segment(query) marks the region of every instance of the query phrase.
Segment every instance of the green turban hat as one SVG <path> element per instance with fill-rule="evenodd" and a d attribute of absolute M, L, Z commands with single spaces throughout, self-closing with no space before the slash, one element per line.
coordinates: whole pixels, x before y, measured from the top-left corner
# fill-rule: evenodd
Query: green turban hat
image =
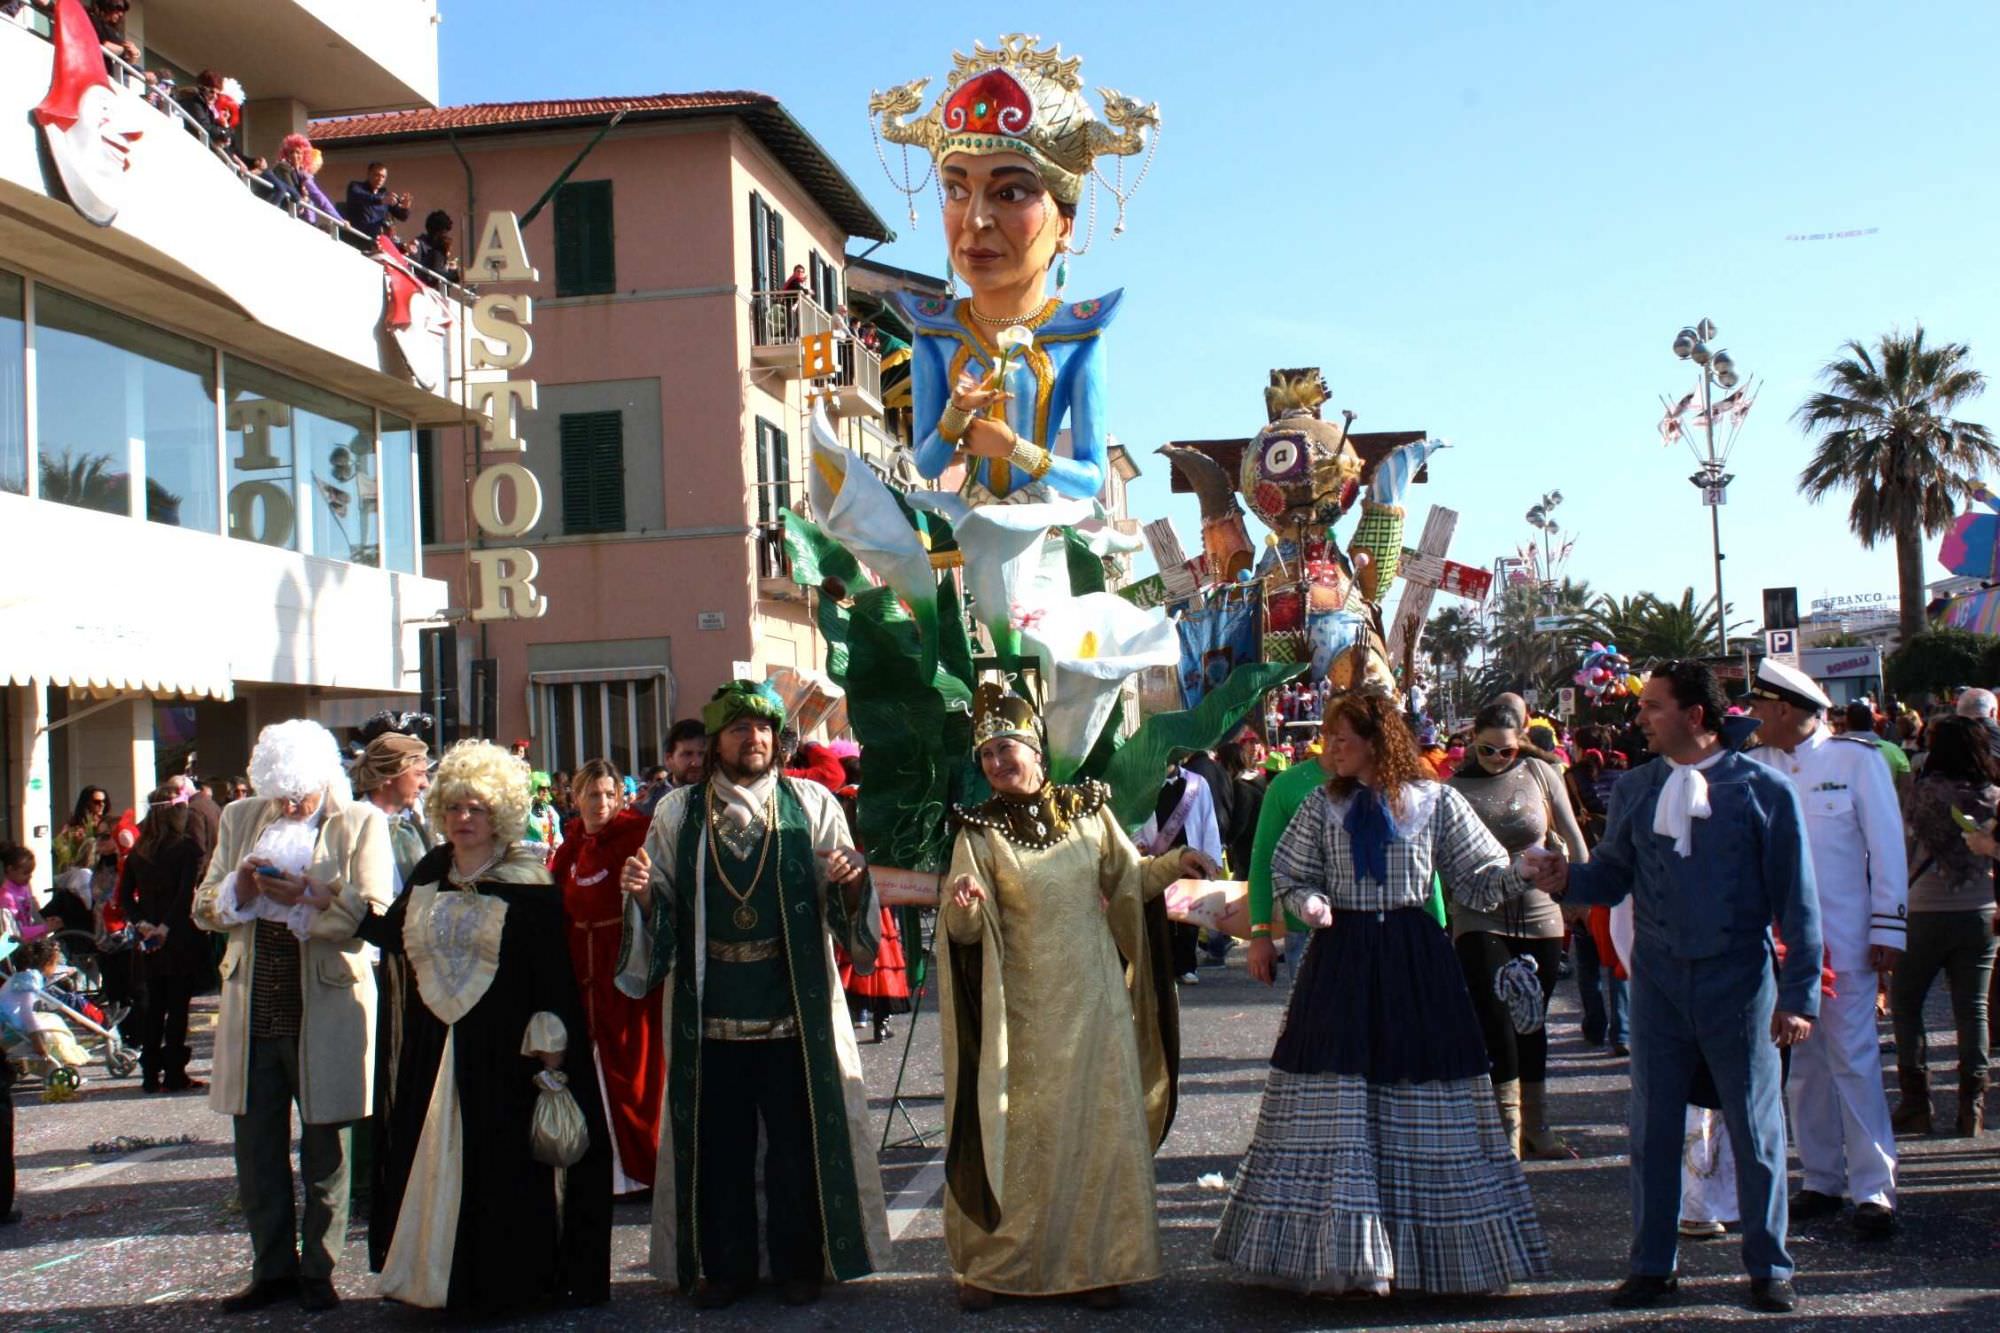
<path fill-rule="evenodd" d="M 769 683 L 733 680 L 718 689 L 702 710 L 702 721 L 706 735 L 715 736 L 741 717 L 749 716 L 770 722 L 774 728 L 783 725 L 787 713 L 783 700 Z"/>

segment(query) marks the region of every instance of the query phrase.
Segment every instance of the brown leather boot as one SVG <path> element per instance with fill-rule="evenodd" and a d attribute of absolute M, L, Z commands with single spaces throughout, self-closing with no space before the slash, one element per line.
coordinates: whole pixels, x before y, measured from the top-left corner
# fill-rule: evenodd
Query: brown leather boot
<path fill-rule="evenodd" d="M 1520 1087 L 1522 1156 L 1536 1160 L 1567 1160 L 1577 1156 L 1565 1140 L 1548 1125 L 1546 1115 L 1546 1083 L 1521 1080 Z"/>
<path fill-rule="evenodd" d="M 1933 1110 L 1930 1098 L 1927 1071 L 1899 1069 L 1898 1076 L 1901 1097 L 1891 1116 L 1893 1132 L 1899 1135 L 1930 1135 L 1933 1131 Z"/>
<path fill-rule="evenodd" d="M 1956 1137 L 1969 1138 L 1977 1137 L 1983 1132 L 1984 1100 L 1987 1087 L 1987 1078 L 1983 1076 L 1969 1076 L 1962 1073 L 1960 1077 L 1955 1131 Z"/>

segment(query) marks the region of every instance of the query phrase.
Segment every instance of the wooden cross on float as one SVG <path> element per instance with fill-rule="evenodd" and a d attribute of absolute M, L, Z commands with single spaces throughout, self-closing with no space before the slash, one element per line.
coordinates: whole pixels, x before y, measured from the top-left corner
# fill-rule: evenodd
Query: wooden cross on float
<path fill-rule="evenodd" d="M 1448 548 L 1458 520 L 1457 511 L 1434 505 L 1430 509 L 1416 550 L 1403 552 L 1400 572 L 1404 586 L 1394 617 L 1388 628 L 1389 655 L 1392 662 L 1405 663 L 1414 659 L 1435 593 L 1446 580 Z"/>

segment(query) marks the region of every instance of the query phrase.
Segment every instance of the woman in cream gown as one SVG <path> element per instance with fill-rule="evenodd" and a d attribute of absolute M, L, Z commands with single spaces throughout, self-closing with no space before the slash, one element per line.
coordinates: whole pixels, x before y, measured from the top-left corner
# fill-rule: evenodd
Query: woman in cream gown
<path fill-rule="evenodd" d="M 940 913 L 949 946 L 941 953 L 947 1134 L 946 1241 L 964 1309 L 984 1309 L 994 1296 L 1084 1295 L 1093 1306 L 1115 1305 L 1121 1285 L 1155 1279 L 1160 1271 L 1152 1157 L 1171 1120 L 1178 1049 L 1177 1001 L 1165 961 L 1165 917 L 1159 896 L 1176 877 L 1208 873 L 1207 859 L 1187 849 L 1143 860 L 1112 816 L 1103 785 L 1059 786 L 1046 783 L 1037 726 L 1028 704 L 988 683 L 979 688 L 975 725 L 979 762 L 996 795 L 981 806 L 960 810 L 949 891 Z"/>

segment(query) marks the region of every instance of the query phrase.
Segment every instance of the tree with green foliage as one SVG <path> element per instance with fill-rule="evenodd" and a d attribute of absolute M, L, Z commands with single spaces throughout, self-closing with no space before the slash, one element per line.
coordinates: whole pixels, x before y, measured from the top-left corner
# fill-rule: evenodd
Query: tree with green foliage
<path fill-rule="evenodd" d="M 1885 687 L 1899 699 L 1912 702 L 1928 699 L 1950 701 L 1958 688 L 1987 681 L 1987 656 L 1995 641 L 1991 637 L 1954 629 L 1940 629 L 1914 635 L 1884 661 Z"/>
<path fill-rule="evenodd" d="M 1970 350 L 1963 344 L 1928 345 L 1921 324 L 1911 334 L 1885 333 L 1874 350 L 1854 340 L 1819 372 L 1825 388 L 1807 397 L 1794 418 L 1818 443 L 1798 482 L 1800 491 L 1816 502 L 1836 490 L 1851 490 L 1850 526 L 1866 548 L 1891 538 L 1896 548 L 1901 633 L 1908 644 L 1925 631 L 1925 538 L 1941 535 L 1982 474 L 2000 462 L 1989 428 L 1953 416 L 1960 405 L 1982 393 L 1986 378 L 1970 365 Z"/>
<path fill-rule="evenodd" d="M 1469 658 L 1483 645 L 1485 634 L 1477 613 L 1468 605 L 1446 607 L 1434 615 L 1425 627 L 1422 644 L 1433 665 L 1434 679 L 1446 686 L 1447 713 L 1454 718 L 1462 712 L 1461 688 Z"/>

